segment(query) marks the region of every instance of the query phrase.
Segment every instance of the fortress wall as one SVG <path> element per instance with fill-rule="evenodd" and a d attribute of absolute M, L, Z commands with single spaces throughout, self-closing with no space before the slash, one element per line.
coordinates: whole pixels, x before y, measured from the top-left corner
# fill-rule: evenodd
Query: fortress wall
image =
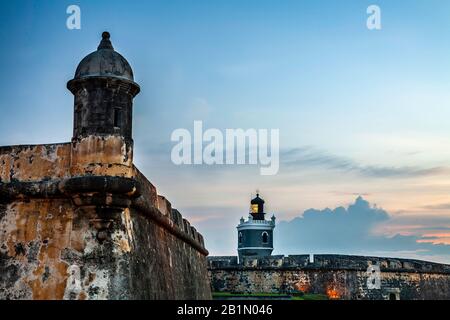
<path fill-rule="evenodd" d="M 129 270 L 131 274 L 133 293 L 132 298 L 147 299 L 211 299 L 210 283 L 207 271 L 207 262 L 204 253 L 200 252 L 186 242 L 182 241 L 166 229 L 159 226 L 146 219 L 144 215 L 131 212 L 134 234 L 133 242 L 135 254 L 130 260 Z"/>
<path fill-rule="evenodd" d="M 0 147 L 0 181 L 5 183 L 15 181 L 35 181 L 48 180 L 54 178 L 63 178 L 69 176 L 71 153 L 71 147 L 70 143 L 63 143 L 61 144 L 35 145 L 27 145 Z"/>
<path fill-rule="evenodd" d="M 93 152 L 100 150 L 96 163 L 92 163 L 87 153 L 76 151 L 78 161 L 71 158 L 74 154 L 73 144 L 6 147 L 0 149 L 0 299 L 207 299 L 211 297 L 206 258 L 208 253 L 204 247 L 203 237 L 192 228 L 184 228 L 187 224 L 179 212 L 171 207 L 170 202 L 164 199 L 159 207 L 157 189 L 128 160 L 127 155 L 131 151 L 112 143 L 111 148 L 99 148 L 97 140 L 85 146 Z M 102 158 L 103 151 L 110 155 Z M 31 156 L 33 164 L 27 164 Z M 113 155 L 119 151 L 121 156 Z"/>
<path fill-rule="evenodd" d="M 389 299 L 391 293 L 399 299 L 409 300 L 422 299 L 450 299 L 450 266 L 446 265 L 414 260 L 371 257 L 364 257 L 337 255 L 320 255 L 314 256 L 314 262 L 309 262 L 309 255 L 300 256 L 275 256 L 270 258 L 245 260 L 243 265 L 237 264 L 237 257 L 209 257 L 209 272 L 213 292 L 252 293 L 287 293 L 295 291 L 317 294 L 325 294 L 332 299 Z M 380 289 L 373 289 L 368 285 L 373 278 L 372 272 L 368 272 L 368 266 L 380 266 Z"/>
<path fill-rule="evenodd" d="M 99 176 L 108 176 L 133 177 L 133 143 L 123 137 L 114 135 L 102 136 L 92 135 L 80 138 L 79 137 L 72 140 L 71 157 L 71 176 L 82 176 L 87 174 Z"/>
<path fill-rule="evenodd" d="M 0 147 L 0 181 L 4 182 L 12 182 L 17 181 L 28 182 L 67 178 L 71 176 L 80 176 L 87 175 L 132 177 L 134 172 L 132 166 L 133 153 L 131 143 L 126 141 L 122 136 L 90 136 L 75 140 L 71 143 L 8 146 Z"/>
<path fill-rule="evenodd" d="M 70 200 L 60 199 L 33 199 L 29 201 L 17 201 L 0 207 L 0 279 L 0 299 L 179 299 L 210 298 L 210 288 L 206 270 L 206 256 L 175 235 L 146 217 L 145 213 L 133 209 L 120 211 L 97 212 L 95 208 L 84 207 L 74 208 Z"/>
<path fill-rule="evenodd" d="M 37 199 L 26 201 L 16 201 L 0 204 L 0 299 L 63 299 L 69 276 L 69 264 L 62 256 L 64 249 L 74 247 L 82 251 L 81 245 L 88 240 L 73 228 L 79 225 L 80 215 L 76 214 L 69 199 L 51 200 Z"/>

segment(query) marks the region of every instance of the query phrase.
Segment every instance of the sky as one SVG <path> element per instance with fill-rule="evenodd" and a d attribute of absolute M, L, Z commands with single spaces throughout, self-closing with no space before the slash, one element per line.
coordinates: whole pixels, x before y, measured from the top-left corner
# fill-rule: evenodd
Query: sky
<path fill-rule="evenodd" d="M 69 141 L 72 135 L 73 97 L 66 87 L 81 59 L 97 48 L 102 31 L 109 30 L 114 48 L 130 62 L 141 91 L 134 101 L 133 135 L 135 146 L 135 164 L 205 237 L 207 247 L 212 255 L 235 255 L 237 243 L 236 227 L 240 217 L 248 215 L 249 201 L 258 188 L 265 200 L 268 214 L 276 214 L 278 225 L 275 231 L 275 254 L 336 253 L 410 257 L 450 263 L 450 41 L 446 40 L 450 30 L 450 2 L 443 0 L 376 1 L 354 0 L 341 1 L 325 0 L 242 0 L 80 1 L 1 1 L 0 8 L 0 71 L 0 145 L 33 144 Z M 193 131 L 194 120 L 202 120 L 205 128 L 230 129 L 280 129 L 280 170 L 276 176 L 260 176 L 259 166 L 241 165 L 217 166 L 175 166 L 171 160 L 171 133 L 180 127 Z M 377 4 L 381 10 L 381 30 L 369 30 L 366 25 L 368 5 Z M 79 5 L 81 12 L 81 29 L 69 30 L 66 25 L 68 5 Z"/>

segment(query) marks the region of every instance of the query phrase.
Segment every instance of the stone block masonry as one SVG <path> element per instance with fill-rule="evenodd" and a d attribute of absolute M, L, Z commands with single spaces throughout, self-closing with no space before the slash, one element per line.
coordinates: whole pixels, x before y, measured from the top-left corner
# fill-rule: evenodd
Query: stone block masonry
<path fill-rule="evenodd" d="M 180 213 L 174 209 L 175 214 L 165 212 L 172 207 L 169 202 L 157 194 L 156 189 L 132 164 L 117 163 L 117 159 L 124 159 L 124 154 L 115 156 L 112 148 L 97 156 L 104 161 L 100 164 L 85 163 L 86 175 L 78 175 L 83 167 L 70 156 L 80 148 L 70 143 L 49 145 L 2 147 L 0 153 L 0 299 L 207 299 L 211 297 L 206 268 L 206 254 L 203 238 L 194 228 L 186 230 Z M 160 208 L 158 199 L 164 199 L 164 210 Z M 117 148 L 117 152 L 124 152 L 125 148 Z M 86 146 L 86 153 L 93 152 Z M 113 143 L 111 137 L 104 140 Z M 77 176 L 71 176 L 73 171 L 77 172 Z M 98 145 L 94 144 L 98 152 Z"/>
<path fill-rule="evenodd" d="M 273 256 L 255 259 L 244 259 L 243 263 L 239 265 L 237 257 L 208 257 L 208 264 L 209 273 L 213 292 L 248 293 L 290 293 L 298 291 L 315 294 L 325 294 L 331 299 L 364 300 L 385 300 L 389 299 L 402 300 L 450 300 L 450 265 L 415 260 L 373 257 L 348 256 L 344 255 L 315 255 L 314 260 L 310 261 L 310 255 L 298 255 L 296 256 Z M 367 269 L 371 266 L 379 266 L 380 287 L 375 289 L 371 288 L 370 282 L 375 275 Z"/>

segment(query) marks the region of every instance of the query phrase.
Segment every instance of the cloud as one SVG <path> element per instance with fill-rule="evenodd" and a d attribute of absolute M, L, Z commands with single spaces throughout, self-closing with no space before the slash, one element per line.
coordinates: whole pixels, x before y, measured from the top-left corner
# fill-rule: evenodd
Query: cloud
<path fill-rule="evenodd" d="M 342 196 L 369 196 L 372 194 L 368 193 L 361 193 L 353 192 L 339 191 L 333 190 L 329 192 L 332 194 Z"/>
<path fill-rule="evenodd" d="M 442 204 L 430 205 L 425 206 L 421 207 L 424 209 L 433 210 L 449 210 L 450 208 L 450 203 L 440 203 Z"/>
<path fill-rule="evenodd" d="M 450 170 L 448 167 L 438 166 L 426 168 L 414 166 L 387 166 L 367 165 L 359 163 L 352 159 L 335 155 L 309 146 L 287 149 L 280 151 L 280 166 L 289 176 L 289 171 L 294 170 L 313 168 L 332 170 L 348 173 L 354 173 L 365 178 L 387 178 L 391 179 L 400 178 L 411 178 L 442 175 L 450 175 Z M 157 159 L 164 163 L 171 165 L 170 154 L 172 147 L 177 143 L 173 142 L 165 142 L 158 144 L 149 144 L 142 150 L 138 150 L 138 154 L 145 154 L 152 157 L 153 161 Z M 202 166 L 204 170 L 200 170 L 209 172 L 213 170 L 216 172 L 222 170 L 235 169 L 240 166 Z M 441 205 L 441 207 L 428 207 L 424 209 L 450 209 L 450 203 Z M 246 146 L 246 155 L 250 152 L 249 146 Z M 332 191 L 333 193 L 342 195 L 344 192 Z M 351 192 L 346 192 L 349 194 L 357 195 L 361 193 Z M 368 192 L 361 195 L 367 196 Z M 183 168 L 187 169 L 189 168 L 183 165 Z M 198 165 L 195 169 L 200 169 Z M 280 175 L 284 172 L 280 170 Z M 259 166 L 250 166 L 256 168 Z"/>
<path fill-rule="evenodd" d="M 388 178 L 408 178 L 422 176 L 436 175 L 448 172 L 448 168 L 442 167 L 423 168 L 404 166 L 406 167 L 383 166 L 363 165 L 351 159 L 334 155 L 326 152 L 315 149 L 311 147 L 302 147 L 300 148 L 295 148 L 283 151 L 280 155 L 281 163 L 288 168 L 293 168 L 309 166 L 310 167 L 317 167 L 348 172 L 355 172 L 361 175 L 369 177 Z"/>
<path fill-rule="evenodd" d="M 301 252 L 320 253 L 335 253 L 371 255 L 381 251 L 393 257 L 404 256 L 406 252 L 415 254 L 408 257 L 425 257 L 432 260 L 450 263 L 450 245 L 440 244 L 434 244 L 429 240 L 437 241 L 426 236 L 408 235 L 397 234 L 391 237 L 373 233 L 377 225 L 389 223 L 391 217 L 385 210 L 371 205 L 361 197 L 358 197 L 355 202 L 346 208 L 342 207 L 321 210 L 311 209 L 305 211 L 303 215 L 288 222 L 283 221 L 278 224 L 274 237 L 276 246 L 282 249 L 284 254 L 288 253 L 292 254 Z"/>

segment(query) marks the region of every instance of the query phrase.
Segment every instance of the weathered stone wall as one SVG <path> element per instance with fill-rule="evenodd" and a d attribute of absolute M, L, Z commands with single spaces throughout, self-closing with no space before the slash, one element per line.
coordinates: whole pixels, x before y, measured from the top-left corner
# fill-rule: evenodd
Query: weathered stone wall
<path fill-rule="evenodd" d="M 450 299 L 450 266 L 446 265 L 415 260 L 335 255 L 316 255 L 312 263 L 308 254 L 299 256 L 275 256 L 263 259 L 257 259 L 245 260 L 243 264 L 237 264 L 237 257 L 209 257 L 209 274 L 211 279 L 212 291 L 219 292 L 246 293 L 287 293 L 295 291 L 301 291 L 307 293 L 324 294 L 333 299 L 389 299 L 392 294 L 398 299 L 412 300 L 417 299 Z M 380 289 L 373 289 L 368 286 L 368 280 L 373 279 L 373 273 L 367 271 L 370 266 L 376 266 L 380 268 Z"/>
<path fill-rule="evenodd" d="M 20 181 L 25 182 L 47 180 L 58 178 L 64 178 L 70 176 L 71 147 L 70 143 L 64 143 L 62 144 L 36 145 L 28 145 L 4 147 L 0 147 L 0 182 L 5 183 L 9 183 L 15 181 Z"/>
<path fill-rule="evenodd" d="M 0 299 L 209 299 L 211 295 L 203 237 L 172 207 L 169 201 L 158 195 L 155 187 L 132 165 L 132 144 L 118 136 L 97 137 L 91 136 L 63 144 L 49 145 L 0 147 Z"/>

